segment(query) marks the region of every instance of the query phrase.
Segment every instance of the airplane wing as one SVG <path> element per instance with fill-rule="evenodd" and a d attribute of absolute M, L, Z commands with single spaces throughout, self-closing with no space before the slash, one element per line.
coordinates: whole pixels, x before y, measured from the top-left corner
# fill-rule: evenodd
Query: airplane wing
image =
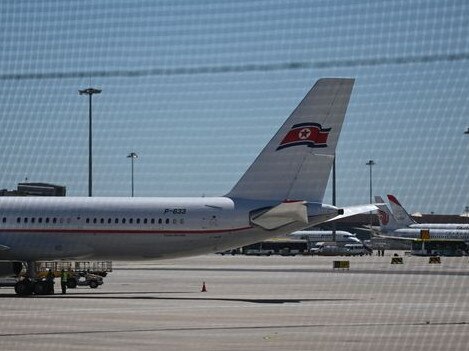
<path fill-rule="evenodd" d="M 343 207 L 344 213 L 328 220 L 325 222 L 328 222 L 355 215 L 358 214 L 374 211 L 378 209 L 376 205 L 372 204 L 369 204 L 365 205 L 360 205 L 347 207 Z"/>

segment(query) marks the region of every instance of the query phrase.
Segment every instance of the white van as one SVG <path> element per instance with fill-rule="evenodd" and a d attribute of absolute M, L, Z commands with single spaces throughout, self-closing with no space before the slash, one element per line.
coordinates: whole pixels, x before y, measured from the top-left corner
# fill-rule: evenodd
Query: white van
<path fill-rule="evenodd" d="M 323 256 L 336 256 L 345 255 L 347 254 L 347 250 L 344 246 L 340 246 L 336 244 L 338 243 L 332 242 L 318 242 L 315 246 L 310 249 L 310 254 L 314 256 L 314 255 Z"/>
<path fill-rule="evenodd" d="M 355 256 L 357 255 L 362 256 L 366 254 L 368 254 L 368 252 L 365 248 L 363 244 L 359 243 L 356 243 L 352 244 L 348 244 L 344 245 L 344 246 L 346 250 L 346 255 L 351 256 Z"/>

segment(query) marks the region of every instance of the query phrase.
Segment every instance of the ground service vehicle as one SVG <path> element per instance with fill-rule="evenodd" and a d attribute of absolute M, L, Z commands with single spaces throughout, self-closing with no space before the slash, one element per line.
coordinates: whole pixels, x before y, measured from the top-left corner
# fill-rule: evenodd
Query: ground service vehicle
<path fill-rule="evenodd" d="M 369 252 L 368 249 L 367 251 L 363 244 L 346 244 L 345 246 L 344 244 L 345 251 L 346 249 L 345 255 L 350 256 L 358 256 L 356 255 L 362 256 L 370 253 Z"/>
<path fill-rule="evenodd" d="M 337 245 L 337 243 L 331 242 L 318 242 L 314 247 L 310 249 L 310 254 L 314 256 L 314 255 L 323 256 L 335 256 L 346 255 L 347 253 L 347 249 L 343 246 Z"/>

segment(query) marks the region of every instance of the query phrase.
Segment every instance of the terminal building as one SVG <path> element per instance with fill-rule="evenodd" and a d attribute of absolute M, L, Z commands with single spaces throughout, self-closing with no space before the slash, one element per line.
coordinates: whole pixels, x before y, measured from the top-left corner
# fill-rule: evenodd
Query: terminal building
<path fill-rule="evenodd" d="M 47 183 L 31 183 L 19 183 L 16 190 L 0 189 L 0 196 L 66 196 L 66 187 L 59 185 Z"/>

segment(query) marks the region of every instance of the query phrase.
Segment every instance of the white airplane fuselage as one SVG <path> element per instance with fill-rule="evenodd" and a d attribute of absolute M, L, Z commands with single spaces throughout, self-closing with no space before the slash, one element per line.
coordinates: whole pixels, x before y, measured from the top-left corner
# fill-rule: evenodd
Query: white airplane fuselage
<path fill-rule="evenodd" d="M 421 228 L 405 228 L 397 229 L 389 231 L 382 231 L 384 235 L 388 235 L 393 237 L 407 239 L 405 238 L 414 239 L 421 239 L 422 230 L 428 231 L 429 236 L 429 240 L 454 241 L 463 241 L 469 243 L 469 229 L 443 229 L 423 227 Z"/>
<path fill-rule="evenodd" d="M 316 242 L 324 242 L 333 241 L 333 235 L 332 231 L 324 231 L 318 230 L 314 231 L 310 230 L 306 230 L 304 231 L 300 231 L 294 232 L 288 235 L 288 237 L 305 239 L 311 243 Z M 338 230 L 336 231 L 335 240 L 336 242 L 342 244 L 356 244 L 361 242 L 354 234 L 344 231 Z"/>
<path fill-rule="evenodd" d="M 414 223 L 416 224 L 411 224 L 410 223 L 409 228 L 420 229 L 437 229 L 456 230 L 469 230 L 469 224 L 449 223 Z"/>
<path fill-rule="evenodd" d="M 253 211 L 258 211 L 278 205 L 278 202 L 235 200 L 225 197 L 179 198 L 98 198 L 16 197 L 0 198 L 0 260 L 16 260 L 27 261 L 86 258 L 93 259 L 142 259 L 179 257 L 214 252 L 248 244 L 274 236 L 291 232 L 336 216 L 338 211 L 335 207 L 308 202 L 307 209 L 309 224 L 294 222 L 273 230 L 267 230 L 252 223 L 250 219 Z"/>

